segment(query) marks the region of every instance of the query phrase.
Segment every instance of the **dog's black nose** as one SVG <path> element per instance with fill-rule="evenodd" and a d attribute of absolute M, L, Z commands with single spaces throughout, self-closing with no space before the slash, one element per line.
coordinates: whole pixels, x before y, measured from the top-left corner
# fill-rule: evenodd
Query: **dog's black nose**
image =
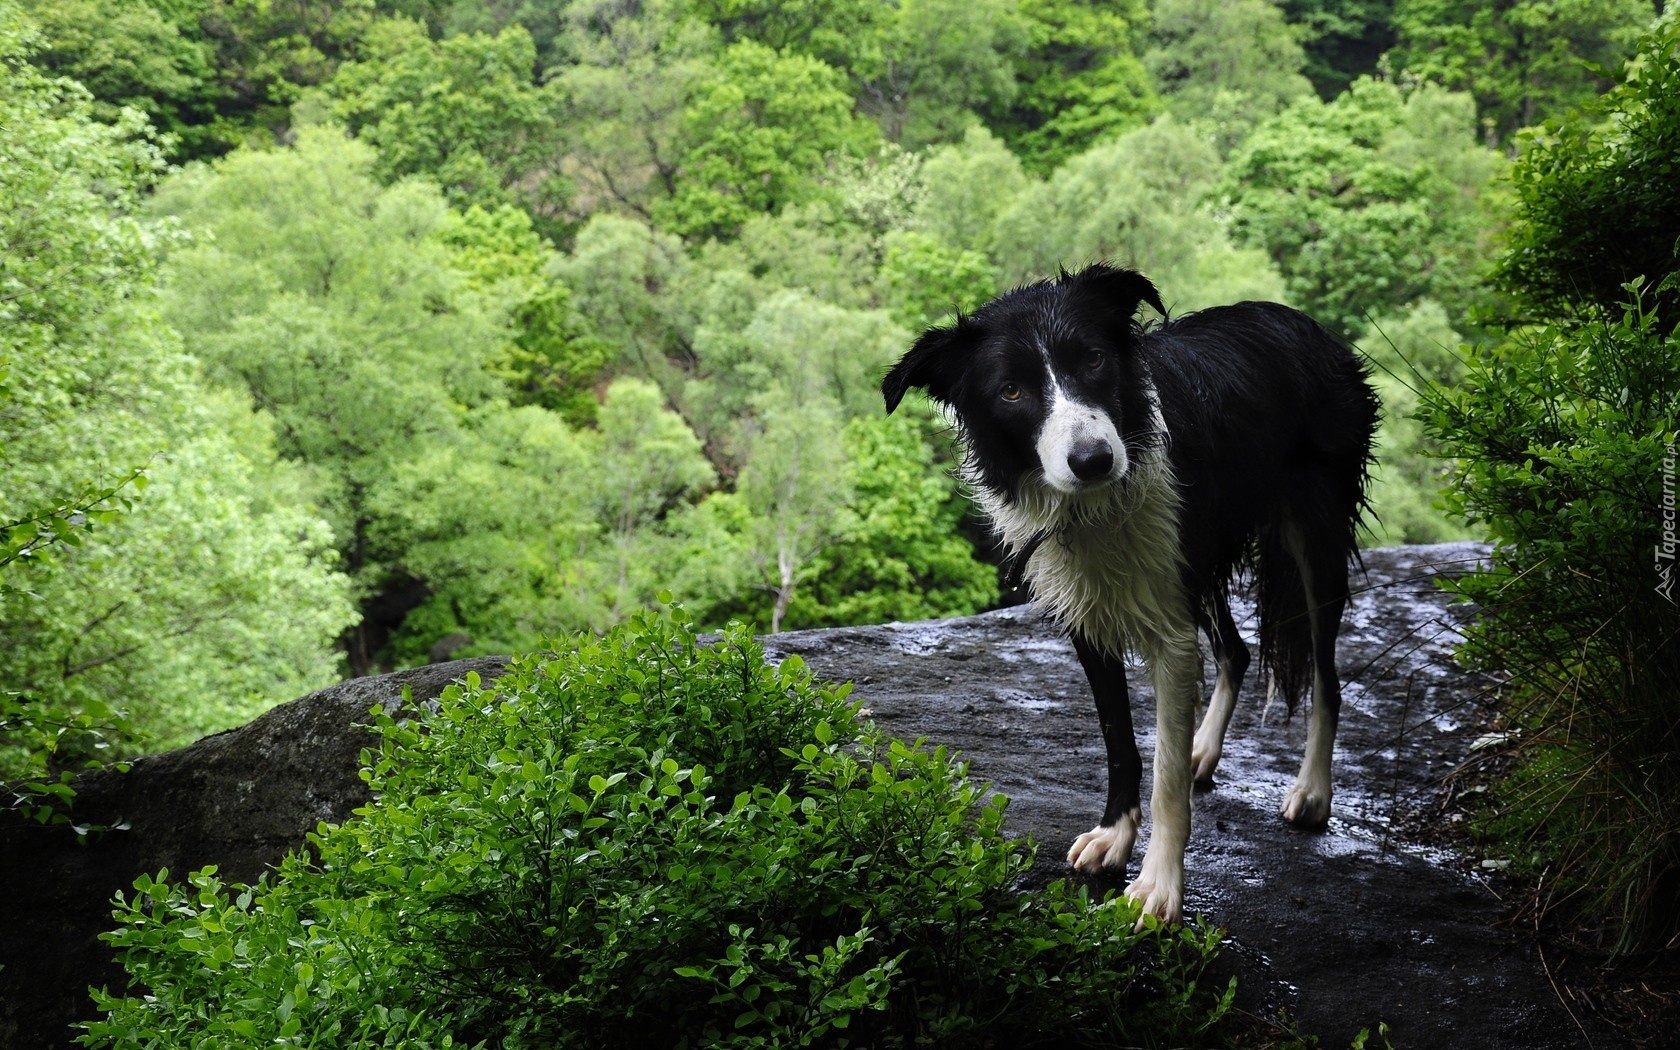
<path fill-rule="evenodd" d="M 1114 458 L 1112 450 L 1108 442 L 1103 439 L 1075 446 L 1068 456 L 1068 466 L 1076 477 L 1082 481 L 1091 481 L 1107 475 L 1113 467 Z"/>

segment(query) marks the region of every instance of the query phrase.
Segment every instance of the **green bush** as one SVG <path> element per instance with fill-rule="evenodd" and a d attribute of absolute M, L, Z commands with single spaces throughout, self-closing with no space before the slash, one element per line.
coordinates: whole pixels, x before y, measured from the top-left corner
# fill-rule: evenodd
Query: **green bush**
<path fill-rule="evenodd" d="M 1592 319 L 1607 305 L 1622 302 L 1624 284 L 1643 278 L 1649 286 L 1646 303 L 1669 331 L 1680 325 L 1680 280 L 1663 279 L 1680 269 L 1680 239 L 1674 218 L 1675 188 L 1680 176 L 1680 22 L 1671 11 L 1643 39 L 1615 89 L 1562 120 L 1552 120 L 1522 136 L 1525 153 L 1513 174 L 1520 218 L 1494 282 L 1519 300 L 1524 317 Z"/>
<path fill-rule="evenodd" d="M 579 639 L 560 654 L 522 659 L 500 680 L 454 686 L 418 721 L 376 714 L 380 745 L 366 757 L 377 802 L 312 836 L 315 858 L 299 852 L 253 886 L 225 886 L 206 868 L 179 885 L 143 877 L 117 911 L 122 926 L 107 936 L 146 995 L 95 995 L 108 1016 L 87 1026 L 86 1045 L 118 1047 L 303 1046 L 528 1047 L 1036 1044 L 1110 1046 L 1223 1045 L 1241 1037 L 1245 1023 L 1230 1008 L 1235 987 L 1202 979 L 1220 934 L 1195 926 L 1136 930 L 1138 907 L 1120 897 L 1096 903 L 1064 883 L 1028 896 L 1015 891 L 1032 855 L 1000 832 L 1006 800 L 986 793 L 945 750 L 891 740 L 857 718 L 846 689 L 817 685 L 795 657 L 774 666 L 739 624 L 711 643 L 696 638 L 680 605 L 661 615 L 640 614 L 602 639 Z"/>
<path fill-rule="evenodd" d="M 1523 322 L 1503 344 L 1475 349 L 1459 393 L 1433 395 L 1428 410 L 1433 433 L 1461 463 L 1451 501 L 1496 540 L 1491 567 L 1454 585 L 1481 608 L 1465 642 L 1468 655 L 1500 677 L 1505 714 L 1518 737 L 1518 770 L 1498 791 L 1492 846 L 1542 879 L 1536 901 L 1617 950 L 1669 942 L 1680 927 L 1680 574 L 1675 562 L 1677 447 L 1680 443 L 1680 338 L 1676 338 L 1676 264 L 1671 186 L 1680 165 L 1680 111 L 1672 89 L 1680 80 L 1680 24 L 1670 19 L 1647 38 L 1624 83 L 1598 106 L 1532 138 L 1514 173 L 1520 212 L 1499 276 Z"/>
<path fill-rule="evenodd" d="M 1438 399 L 1432 424 L 1462 459 L 1459 484 L 1448 500 L 1491 531 L 1496 543 L 1491 567 L 1453 585 L 1481 608 L 1465 649 L 1476 663 L 1501 674 L 1506 715 L 1520 736 L 1521 768 L 1502 788 L 1495 849 L 1549 874 L 1544 902 L 1565 904 L 1567 913 L 1624 947 L 1673 934 L 1680 888 L 1680 616 L 1673 589 L 1665 594 L 1661 543 L 1665 487 L 1672 505 L 1680 398 L 1680 339 L 1657 332 L 1655 317 L 1631 307 L 1623 318 L 1589 325 L 1528 331 L 1500 347 L 1476 351 L 1460 397 Z"/>

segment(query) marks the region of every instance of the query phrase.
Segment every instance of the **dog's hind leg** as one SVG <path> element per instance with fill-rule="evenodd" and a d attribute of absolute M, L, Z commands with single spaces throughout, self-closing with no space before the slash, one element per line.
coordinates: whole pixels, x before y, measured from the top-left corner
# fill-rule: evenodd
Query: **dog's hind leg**
<path fill-rule="evenodd" d="M 1291 555 L 1300 572 L 1312 642 L 1312 708 L 1305 753 L 1296 782 L 1285 798 L 1281 812 L 1286 821 L 1304 827 L 1321 827 L 1329 817 L 1332 793 L 1332 756 L 1341 700 L 1335 653 L 1341 618 L 1348 598 L 1347 569 L 1348 554 L 1343 543 L 1307 536 L 1292 524 L 1285 533 Z"/>
<path fill-rule="evenodd" d="M 1121 655 L 1106 652 L 1075 631 L 1072 640 L 1094 695 L 1107 757 L 1107 798 L 1101 824 L 1077 837 L 1069 851 L 1068 860 L 1079 872 L 1094 873 L 1107 869 L 1124 869 L 1130 858 L 1142 819 L 1140 802 L 1141 758 L 1136 744 L 1124 664 Z"/>
<path fill-rule="evenodd" d="M 1223 593 L 1215 592 L 1200 617 L 1201 627 L 1210 639 L 1217 673 L 1216 681 L 1207 709 L 1193 740 L 1191 762 L 1193 781 L 1200 786 L 1211 786 L 1244 676 L 1251 659 L 1249 651 L 1239 634 L 1230 612 L 1228 600 Z"/>

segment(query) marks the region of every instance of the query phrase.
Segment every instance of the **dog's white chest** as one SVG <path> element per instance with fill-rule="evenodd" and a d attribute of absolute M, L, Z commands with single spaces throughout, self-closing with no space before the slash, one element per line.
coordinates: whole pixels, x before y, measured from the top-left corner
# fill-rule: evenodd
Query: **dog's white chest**
<path fill-rule="evenodd" d="M 1042 532 L 1048 533 L 1027 564 L 1026 573 L 1036 599 L 1060 622 L 1109 652 L 1135 651 L 1150 659 L 1194 636 L 1194 625 L 1182 584 L 1177 515 L 1180 500 L 1164 461 L 1140 466 L 1124 487 L 1092 493 L 1081 499 L 1042 504 L 1030 498 L 1009 503 L 983 490 L 977 496 L 1000 530 L 1008 550 L 1017 555 Z"/>

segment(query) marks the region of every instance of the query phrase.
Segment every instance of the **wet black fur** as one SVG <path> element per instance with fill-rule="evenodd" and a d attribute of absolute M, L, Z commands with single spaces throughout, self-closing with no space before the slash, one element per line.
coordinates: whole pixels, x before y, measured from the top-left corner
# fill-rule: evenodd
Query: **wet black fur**
<path fill-rule="evenodd" d="M 883 391 L 889 413 L 914 386 L 955 410 L 977 481 L 1008 497 L 1015 497 L 1037 464 L 1034 442 L 1044 407 L 1041 342 L 1046 345 L 1071 394 L 1110 413 L 1134 463 L 1144 448 L 1164 442 L 1182 499 L 1179 521 L 1183 582 L 1194 606 L 1191 613 L 1220 655 L 1234 656 L 1239 678 L 1249 659 L 1227 609 L 1232 578 L 1245 569 L 1255 574 L 1262 662 L 1292 707 L 1311 678 L 1314 660 L 1302 575 L 1285 547 L 1284 528 L 1299 528 L 1314 578 L 1313 601 L 1338 619 L 1347 598 L 1347 566 L 1355 558 L 1378 405 L 1363 364 L 1348 345 L 1299 311 L 1275 303 L 1249 302 L 1198 311 L 1146 329 L 1134 319 L 1141 302 L 1165 314 L 1153 284 L 1134 271 L 1099 265 L 1005 293 L 949 327 L 930 329 L 884 378 Z M 1154 386 L 1166 432 L 1152 428 L 1146 390 Z M 997 396 L 1003 382 L 1017 382 L 1024 394 L 1013 404 Z M 1318 657 L 1333 666 L 1333 647 Z"/>

